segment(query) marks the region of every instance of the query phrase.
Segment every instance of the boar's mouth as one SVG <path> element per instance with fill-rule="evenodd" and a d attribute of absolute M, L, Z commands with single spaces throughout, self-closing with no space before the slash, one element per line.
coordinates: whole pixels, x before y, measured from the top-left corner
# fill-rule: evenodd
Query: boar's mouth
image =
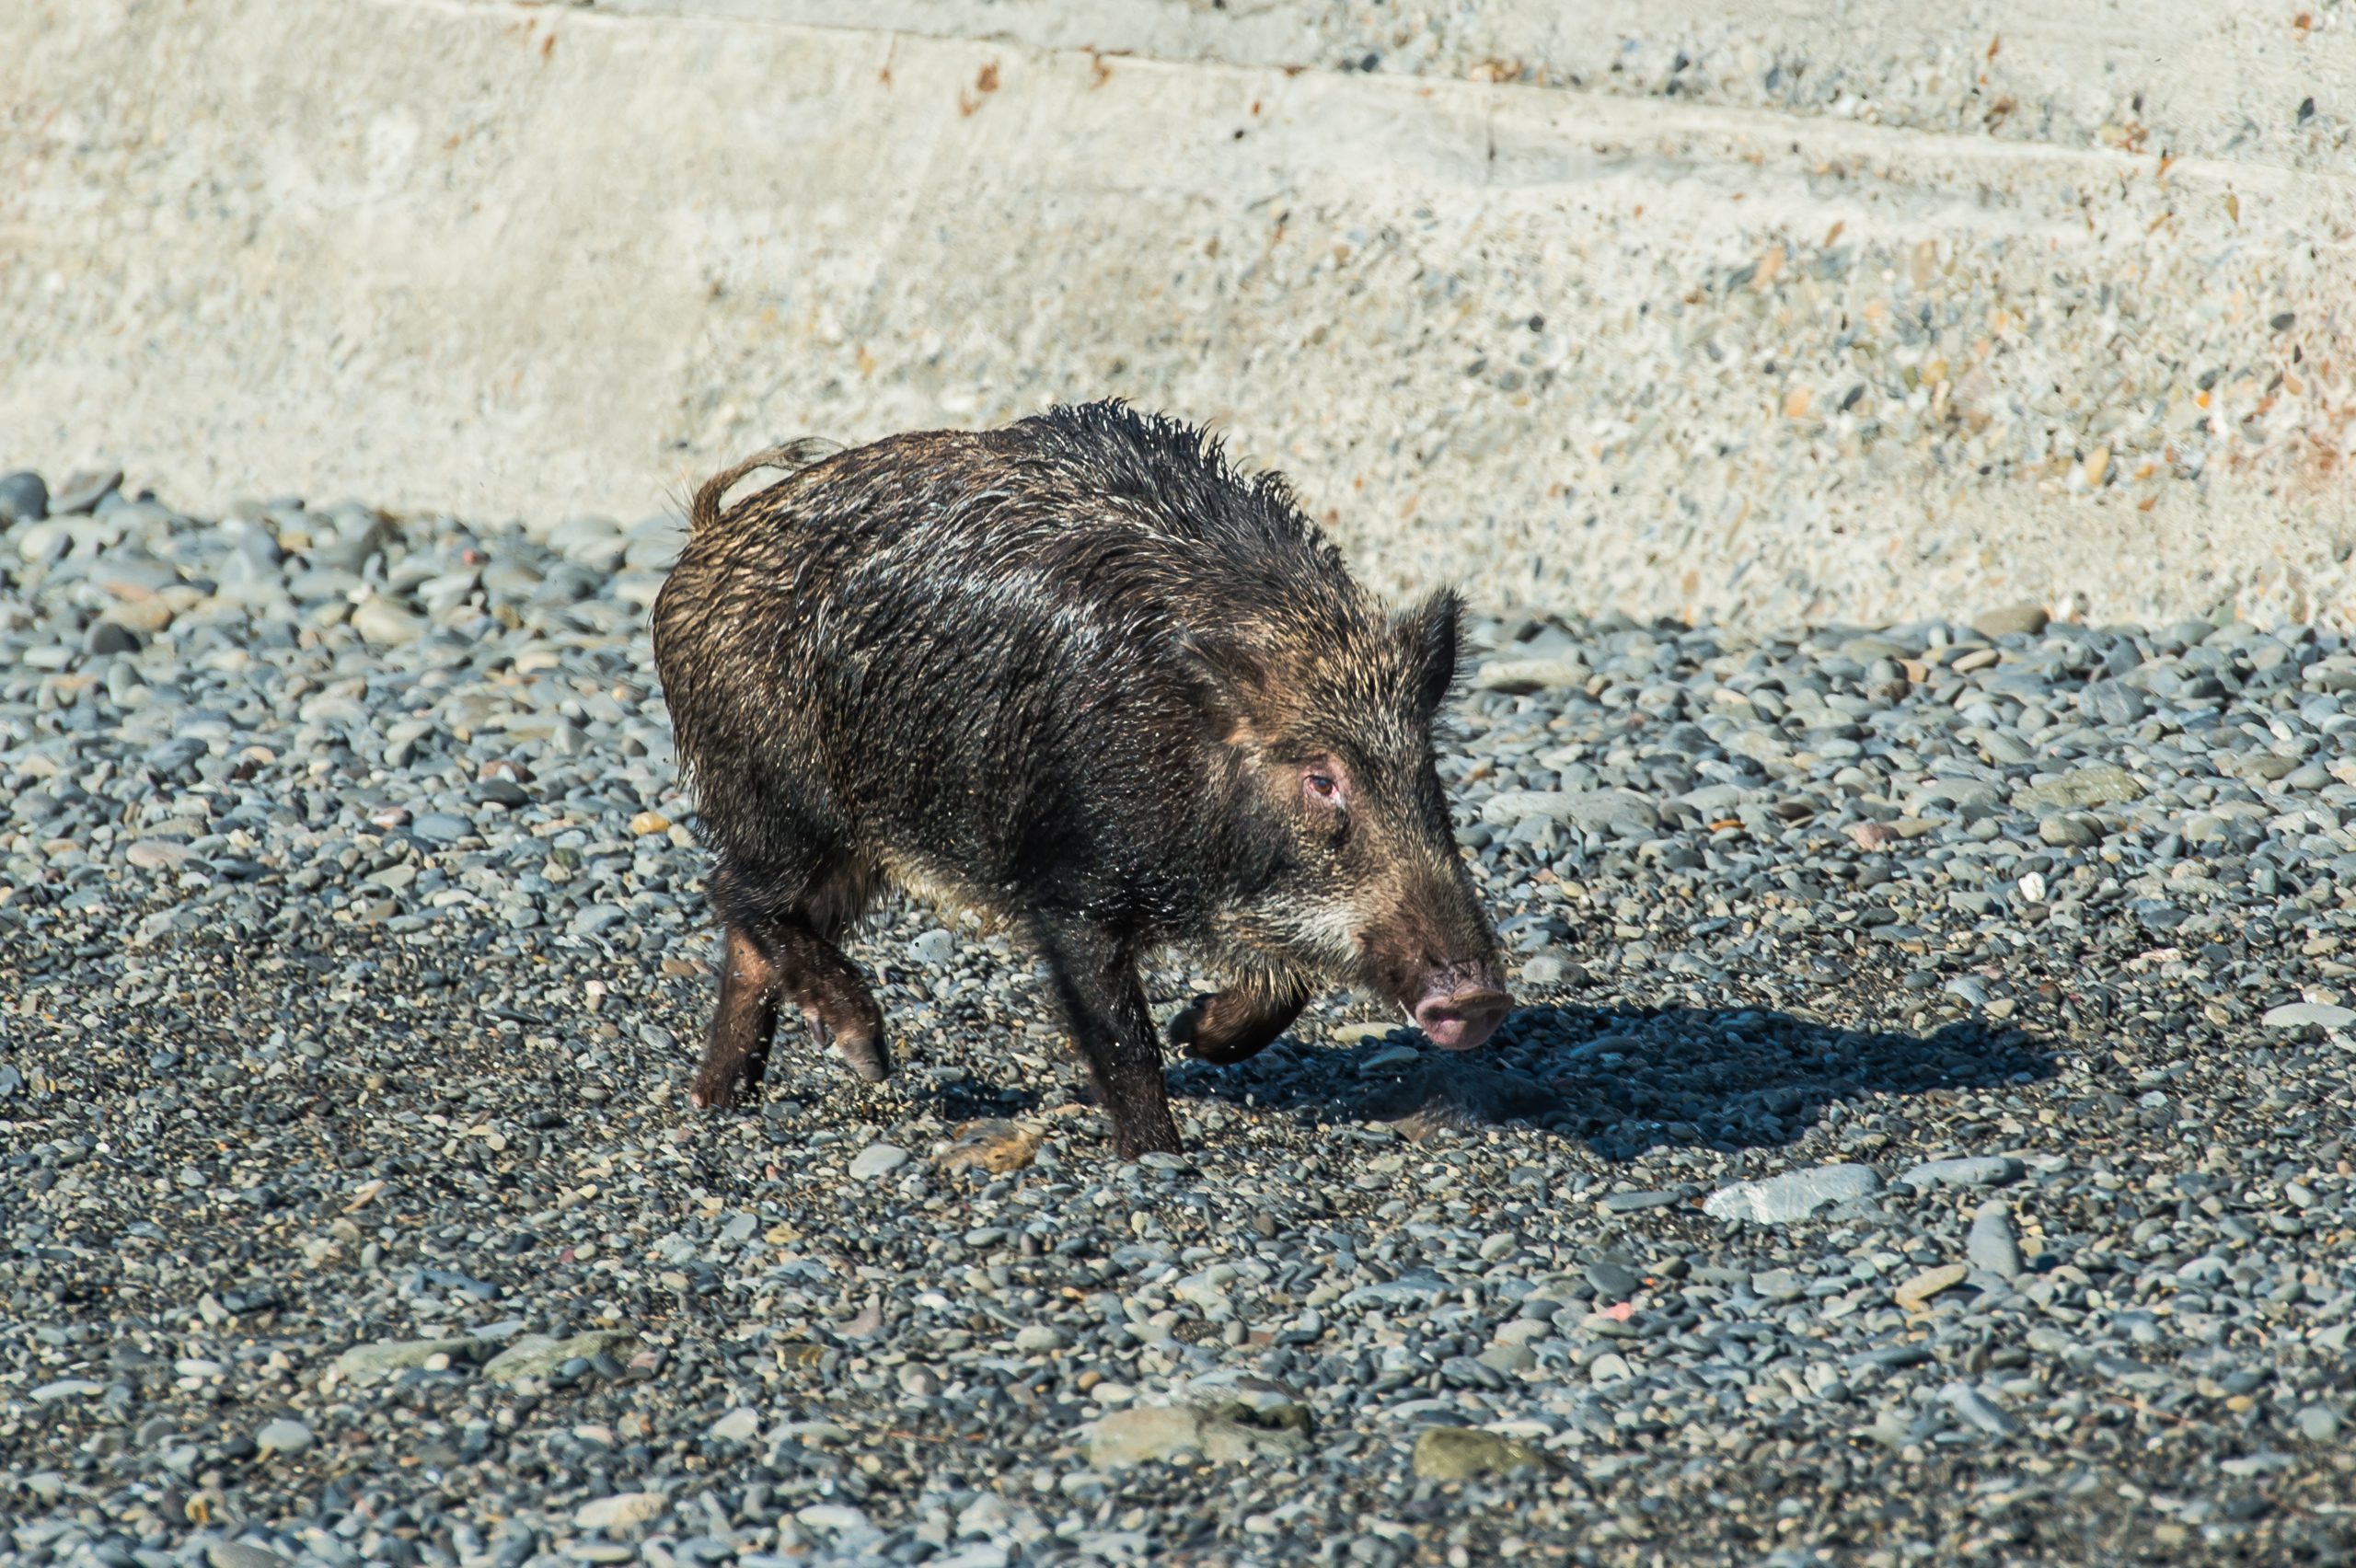
<path fill-rule="evenodd" d="M 1430 972 L 1407 1009 L 1415 1023 L 1434 1043 L 1449 1051 L 1466 1051 L 1479 1047 L 1490 1039 L 1509 1010 L 1512 1002 L 1493 968 L 1484 962 L 1454 965 Z"/>

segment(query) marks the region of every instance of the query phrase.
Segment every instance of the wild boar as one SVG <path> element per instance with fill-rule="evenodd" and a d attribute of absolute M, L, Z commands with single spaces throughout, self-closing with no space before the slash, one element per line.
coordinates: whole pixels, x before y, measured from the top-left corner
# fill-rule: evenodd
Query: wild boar
<path fill-rule="evenodd" d="M 1394 1003 L 1440 1047 L 1469 1050 L 1488 1039 L 1508 1009 L 1494 937 L 1461 859 L 1435 764 L 1432 724 L 1457 674 L 1460 600 L 1447 588 L 1393 613 L 1362 589 L 1278 476 L 1241 474 L 1196 428 L 1107 402 L 1060 408 L 994 432 L 908 433 L 821 457 L 809 444 L 761 453 L 704 484 L 691 507 L 690 537 L 653 610 L 655 657 L 711 859 L 708 894 L 722 929 L 720 993 L 692 1099 L 716 1108 L 756 1095 L 781 1003 L 871 1081 L 891 1070 L 881 1009 L 839 940 L 887 886 L 995 915 L 1034 942 L 1125 1159 L 1179 1146 L 1138 962 L 1160 944 L 1176 945 L 1228 981 L 1171 1022 L 1171 1042 L 1212 1063 L 1238 1062 L 1276 1039 L 1321 986 L 1355 985 Z M 787 476 L 725 510 L 728 489 L 762 467 Z"/>

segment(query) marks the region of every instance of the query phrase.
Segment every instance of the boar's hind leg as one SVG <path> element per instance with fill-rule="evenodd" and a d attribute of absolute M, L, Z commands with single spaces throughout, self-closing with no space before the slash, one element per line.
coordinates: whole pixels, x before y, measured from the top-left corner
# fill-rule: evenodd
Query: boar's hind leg
<path fill-rule="evenodd" d="M 689 1090 L 692 1102 L 699 1108 L 725 1108 L 743 1103 L 757 1092 L 776 1025 L 779 974 L 774 957 L 741 925 L 730 924 L 722 938 L 721 989 L 701 1064 Z"/>
<path fill-rule="evenodd" d="M 1305 987 L 1285 985 L 1271 988 L 1246 984 L 1214 995 L 1198 997 L 1170 1023 L 1169 1040 L 1196 1059 L 1218 1065 L 1232 1065 L 1253 1055 L 1278 1038 L 1298 1016 L 1311 996 Z"/>
<path fill-rule="evenodd" d="M 1112 1122 L 1116 1153 L 1125 1159 L 1150 1152 L 1176 1152 L 1181 1142 L 1168 1105 L 1160 1047 L 1131 952 L 1103 934 L 1082 928 L 1044 931 L 1044 951 L 1077 1044 Z"/>
<path fill-rule="evenodd" d="M 789 1002 L 799 1011 L 822 1046 L 830 1043 L 861 1078 L 877 1081 L 890 1074 L 880 1009 L 859 972 L 830 938 L 862 911 L 871 882 L 858 863 L 847 860 L 830 864 L 814 855 L 806 862 L 780 866 L 722 859 L 713 871 L 710 897 L 724 924 L 722 987 L 707 1050 L 690 1092 L 697 1106 L 721 1107 L 748 1103 L 760 1089 L 780 1003 Z"/>

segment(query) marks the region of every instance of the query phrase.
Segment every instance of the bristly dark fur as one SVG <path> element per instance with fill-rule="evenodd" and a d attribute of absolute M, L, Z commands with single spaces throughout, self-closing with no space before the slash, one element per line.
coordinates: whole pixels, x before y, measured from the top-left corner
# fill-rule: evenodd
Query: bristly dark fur
<path fill-rule="evenodd" d="M 1494 943 L 1455 850 L 1429 748 L 1433 715 L 1457 672 L 1456 599 L 1446 592 L 1395 617 L 1367 596 L 1277 477 L 1239 475 L 1209 436 L 1175 421 L 1103 403 L 1058 409 L 997 432 L 911 433 L 822 458 L 801 444 L 762 454 L 702 487 L 689 539 L 653 613 L 656 657 L 714 859 L 710 895 L 728 934 L 722 997 L 696 1098 L 723 1104 L 756 1087 L 779 1003 L 790 1002 L 864 1075 L 888 1072 L 878 1009 L 836 940 L 888 882 L 1016 922 L 1039 944 L 1126 1153 L 1175 1145 L 1135 962 L 1149 945 L 1177 941 L 1230 972 L 1236 986 L 1182 1015 L 1172 1036 L 1211 1059 L 1232 1060 L 1274 1040 L 1317 986 L 1338 979 L 1412 1000 L 1437 984 L 1496 995 Z M 1349 809 L 1320 813 L 1299 800 L 1303 767 L 1346 774 Z M 727 510 L 724 490 L 757 466 L 796 470 Z"/>

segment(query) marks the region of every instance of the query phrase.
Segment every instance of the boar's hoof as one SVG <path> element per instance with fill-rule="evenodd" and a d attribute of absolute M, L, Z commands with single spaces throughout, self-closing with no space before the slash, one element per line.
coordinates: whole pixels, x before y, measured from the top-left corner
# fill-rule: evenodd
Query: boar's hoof
<path fill-rule="evenodd" d="M 885 1080 L 892 1073 L 891 1058 L 883 1040 L 880 1023 L 859 1018 L 835 1026 L 815 1012 L 804 1012 L 804 1019 L 814 1036 L 822 1046 L 830 1044 L 860 1079 L 872 1083 Z"/>
<path fill-rule="evenodd" d="M 1428 994 L 1414 1008 L 1415 1023 L 1435 1044 L 1450 1051 L 1471 1050 L 1485 1043 L 1503 1020 L 1510 1006 L 1510 998 L 1501 989 L 1478 984 Z"/>
<path fill-rule="evenodd" d="M 754 1103 L 758 1090 L 741 1071 L 732 1070 L 724 1075 L 715 1074 L 707 1069 L 699 1072 L 689 1088 L 689 1100 L 699 1110 L 721 1111 L 743 1108 Z"/>
<path fill-rule="evenodd" d="M 1153 1124 L 1129 1127 L 1115 1126 L 1114 1139 L 1115 1157 L 1123 1161 L 1134 1160 L 1145 1155 L 1156 1153 L 1176 1154 L 1183 1152 L 1183 1141 L 1166 1109 Z"/>

